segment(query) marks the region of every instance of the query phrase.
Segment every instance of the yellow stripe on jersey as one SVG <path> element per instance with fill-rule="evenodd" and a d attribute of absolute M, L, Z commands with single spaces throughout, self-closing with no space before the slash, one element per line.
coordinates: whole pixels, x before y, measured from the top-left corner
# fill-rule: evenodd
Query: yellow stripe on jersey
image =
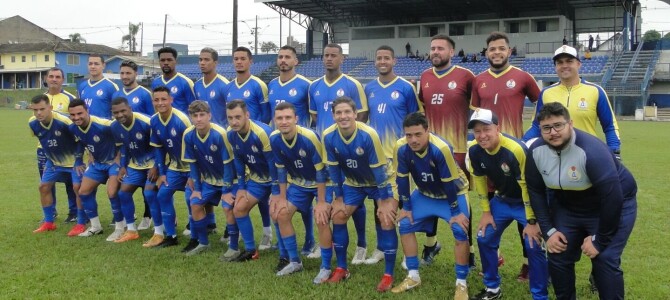
<path fill-rule="evenodd" d="M 343 75 L 345 76 L 352 82 L 355 84 L 357 89 L 361 107 L 360 109 L 357 109 L 357 112 L 365 112 L 369 110 L 368 105 L 367 97 L 365 94 L 364 88 L 362 86 L 359 81 L 347 75 Z"/>
<path fill-rule="evenodd" d="M 448 182 L 459 179 L 458 166 L 454 159 L 452 152 L 448 144 L 443 140 L 431 133 L 429 139 L 429 143 L 437 147 L 440 151 L 443 156 L 448 168 L 451 177 L 447 178 L 441 178 L 441 182 Z M 416 154 L 421 157 L 423 157 L 418 153 Z M 422 155 L 425 156 L 425 153 Z"/>
<path fill-rule="evenodd" d="M 367 125 L 361 122 L 356 121 L 357 130 L 361 130 L 367 133 L 370 137 L 373 143 L 374 151 L 378 161 L 376 164 L 371 164 L 370 167 L 373 168 L 386 165 L 387 161 L 381 141 L 377 133 L 374 129 Z M 357 132 L 355 132 L 350 140 L 352 141 Z"/>
<path fill-rule="evenodd" d="M 266 84 L 261 79 L 257 77 L 252 75 L 250 78 L 252 80 L 256 82 L 260 87 L 262 92 L 263 98 L 259 103 L 266 103 L 269 101 L 268 94 L 268 89 Z"/>
<path fill-rule="evenodd" d="M 395 166 L 396 170 L 396 175 L 400 177 L 408 177 L 410 173 L 401 173 L 397 171 L 397 167 L 399 164 L 398 150 L 402 147 L 407 144 L 407 141 L 405 137 L 404 137 L 397 140 L 395 147 L 393 151 L 393 166 Z"/>
<path fill-rule="evenodd" d="M 185 137 L 191 132 L 195 130 L 195 126 L 190 126 L 184 131 L 182 135 L 181 152 L 181 160 L 188 163 L 193 163 L 197 161 L 194 158 L 188 159 L 185 157 L 186 153 L 186 146 Z M 205 138 L 209 136 L 209 132 L 208 132 Z M 197 135 L 197 131 L 196 133 L 196 137 Z M 200 138 L 199 135 L 198 138 Z"/>

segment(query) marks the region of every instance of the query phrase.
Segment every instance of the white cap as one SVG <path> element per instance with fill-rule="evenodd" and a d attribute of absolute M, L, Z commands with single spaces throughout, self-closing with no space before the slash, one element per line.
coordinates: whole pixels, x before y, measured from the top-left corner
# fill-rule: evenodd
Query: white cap
<path fill-rule="evenodd" d="M 477 122 L 481 122 L 485 124 L 489 125 L 493 124 L 498 125 L 498 119 L 496 115 L 492 111 L 487 109 L 477 108 L 473 113 L 470 118 L 470 120 L 468 123 L 468 129 L 470 129 L 474 128 L 474 127 Z"/>
<path fill-rule="evenodd" d="M 574 47 L 563 45 L 554 52 L 553 60 L 555 61 L 558 57 L 563 55 L 568 56 L 578 59 L 576 60 L 580 60 L 577 51 Z"/>

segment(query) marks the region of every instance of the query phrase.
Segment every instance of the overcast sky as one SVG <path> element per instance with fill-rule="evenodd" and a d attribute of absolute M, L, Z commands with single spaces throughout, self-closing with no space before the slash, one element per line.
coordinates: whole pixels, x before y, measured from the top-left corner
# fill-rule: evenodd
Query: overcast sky
<path fill-rule="evenodd" d="M 232 42 L 232 0 L 214 1 L 197 0 L 177 1 L 173 0 L 153 1 L 141 1 L 119 0 L 108 2 L 115 4 L 105 6 L 96 1 L 74 0 L 49 1 L 39 0 L 20 0 L 18 1 L 3 1 L 0 18 L 4 18 L 19 15 L 63 38 L 67 38 L 70 33 L 79 33 L 90 43 L 102 44 L 116 48 L 121 47 L 121 37 L 128 33 L 128 23 L 144 22 L 144 53 L 151 51 L 152 43 L 162 43 L 165 14 L 168 14 L 167 42 L 182 43 L 188 44 L 191 52 L 198 52 L 202 47 L 209 46 L 219 50 L 223 54 L 230 53 L 220 49 L 230 49 Z M 279 14 L 265 5 L 251 0 L 239 0 L 239 20 L 247 22 L 239 24 L 239 46 L 248 46 L 253 42 L 252 27 L 258 14 L 259 47 L 261 41 L 273 41 L 276 45 L 284 44 L 289 30 L 289 20 L 282 18 L 282 37 L 280 42 L 280 19 Z M 670 13 L 670 5 L 664 2 L 655 0 L 642 0 L 643 32 L 649 29 L 670 32 L 670 22 L 667 17 Z M 305 29 L 294 23 L 291 27 L 292 34 L 299 41 L 305 42 Z M 140 35 L 138 34 L 138 48 Z"/>

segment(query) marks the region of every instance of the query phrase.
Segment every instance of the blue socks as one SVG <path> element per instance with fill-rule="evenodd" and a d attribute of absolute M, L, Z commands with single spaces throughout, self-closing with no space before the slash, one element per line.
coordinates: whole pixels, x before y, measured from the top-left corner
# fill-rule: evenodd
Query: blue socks
<path fill-rule="evenodd" d="M 418 256 L 407 256 L 406 259 L 406 263 L 408 270 L 418 270 L 419 266 L 419 261 Z"/>
<path fill-rule="evenodd" d="M 456 278 L 459 279 L 466 280 L 470 269 L 468 264 L 464 265 L 455 264 L 455 268 Z"/>
<path fill-rule="evenodd" d="M 291 262 L 300 262 L 300 258 L 298 254 L 297 247 L 296 235 L 294 233 L 293 235 L 286 237 L 282 237 L 283 243 L 288 253 L 288 256 Z"/>
<path fill-rule="evenodd" d="M 358 240 L 357 241 L 357 247 L 367 248 L 366 235 L 366 230 L 365 226 L 366 222 L 366 208 L 364 204 L 362 204 L 353 212 L 352 217 L 357 235 Z"/>
<path fill-rule="evenodd" d="M 47 222 L 52 223 L 54 222 L 54 218 L 55 206 L 54 204 L 44 207 L 42 207 L 43 209 L 44 217 L 44 221 Z"/>
<path fill-rule="evenodd" d="M 230 243 L 229 244 L 229 249 L 235 250 L 239 250 L 239 231 L 238 226 L 235 222 L 235 224 L 227 224 L 226 229 L 228 231 Z"/>
<path fill-rule="evenodd" d="M 263 227 L 269 227 L 271 226 L 271 222 L 269 208 L 269 204 L 267 198 L 265 201 L 261 200 L 259 200 L 257 205 L 261 216 Z"/>
<path fill-rule="evenodd" d="M 325 248 L 321 247 L 321 256 L 322 260 L 321 267 L 319 268 L 330 270 L 331 268 L 331 263 L 333 252 L 333 248 L 331 247 Z"/>
<path fill-rule="evenodd" d="M 191 219 L 191 223 L 192 239 L 194 235 L 193 232 L 195 232 L 197 237 L 198 242 L 203 245 L 208 245 L 209 243 L 207 231 L 207 226 L 208 222 L 207 218 L 203 218 L 203 219 L 196 221 Z"/>
<path fill-rule="evenodd" d="M 77 212 L 77 224 L 81 225 L 85 225 L 86 224 L 88 219 L 87 218 L 84 208 L 80 209 L 78 207 Z"/>
<path fill-rule="evenodd" d="M 236 218 L 236 221 L 243 239 L 245 245 L 246 251 L 252 251 L 256 249 L 253 228 L 252 223 L 249 215 L 247 215 L 242 217 Z"/>
<path fill-rule="evenodd" d="M 86 214 L 89 219 L 92 218 L 98 217 L 97 206 L 97 204 L 94 193 L 90 193 L 92 194 L 84 195 L 80 195 L 81 202 Z"/>
<path fill-rule="evenodd" d="M 398 237 L 395 229 L 385 230 L 381 229 L 380 225 L 380 234 L 378 239 L 381 243 L 377 246 L 384 252 L 385 266 L 385 274 L 393 275 L 395 263 L 398 244 Z"/>
<path fill-rule="evenodd" d="M 130 223 L 134 222 L 135 206 L 133 200 L 133 194 L 119 190 L 118 194 L 118 198 L 120 202 L 121 212 L 122 210 L 123 217 L 126 221 L 126 223 Z"/>
<path fill-rule="evenodd" d="M 341 268 L 347 269 L 347 250 L 349 243 L 349 237 L 347 229 L 347 224 L 333 224 L 333 234 L 332 238 L 335 250 L 337 261 L 337 266 Z"/>
<path fill-rule="evenodd" d="M 160 206 L 162 219 L 165 230 L 165 235 L 171 237 L 176 235 L 175 220 L 176 214 L 173 201 L 173 196 L 176 190 L 162 186 L 159 190 L 157 196 L 158 201 Z"/>
<path fill-rule="evenodd" d="M 311 205 L 306 213 L 301 212 L 302 221 L 304 225 L 306 234 L 305 235 L 305 240 L 303 249 L 307 251 L 311 250 L 311 246 L 315 245 L 314 232 L 314 223 L 313 210 Z"/>
<path fill-rule="evenodd" d="M 144 189 L 143 193 L 145 201 L 148 203 L 150 211 L 151 217 L 153 220 L 154 226 L 159 226 L 163 225 L 161 212 L 160 205 L 157 199 L 157 191 L 153 189 Z"/>
<path fill-rule="evenodd" d="M 289 258 L 289 255 L 286 248 L 280 233 L 279 227 L 278 223 L 274 223 L 274 225 L 277 235 L 279 255 L 280 258 Z"/>

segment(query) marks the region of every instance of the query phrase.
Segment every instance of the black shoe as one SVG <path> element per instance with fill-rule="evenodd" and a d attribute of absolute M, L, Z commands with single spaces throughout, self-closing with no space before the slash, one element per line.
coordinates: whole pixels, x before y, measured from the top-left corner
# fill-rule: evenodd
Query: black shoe
<path fill-rule="evenodd" d="M 197 239 L 190 239 L 189 243 L 180 251 L 183 253 L 184 253 L 188 252 L 192 250 L 199 245 L 199 243 Z"/>
<path fill-rule="evenodd" d="M 474 269 L 476 268 L 476 264 L 475 255 L 474 253 L 470 253 L 469 256 L 469 265 L 470 269 Z"/>
<path fill-rule="evenodd" d="M 257 250 L 255 249 L 251 251 L 247 250 L 246 250 L 239 255 L 238 257 L 233 260 L 233 262 L 245 262 L 251 260 L 255 260 L 259 258 L 259 254 Z"/>
<path fill-rule="evenodd" d="M 64 223 L 73 223 L 77 221 L 77 215 L 75 214 L 68 214 L 67 218 L 64 221 Z"/>
<path fill-rule="evenodd" d="M 280 258 L 278 263 L 275 269 L 275 273 L 280 271 L 286 267 L 290 262 L 288 259 L 284 258 Z"/>
<path fill-rule="evenodd" d="M 178 240 L 176 237 L 168 236 L 169 237 L 165 237 L 165 239 L 159 244 L 154 248 L 164 248 L 178 245 Z"/>
<path fill-rule="evenodd" d="M 217 233 L 217 225 L 215 223 L 211 223 L 207 225 L 207 233 L 210 234 Z"/>
<path fill-rule="evenodd" d="M 430 247 L 424 246 L 421 264 L 424 265 L 428 265 L 432 264 L 436 255 L 438 255 L 441 249 L 441 246 L 438 241 L 434 246 Z"/>
<path fill-rule="evenodd" d="M 501 299 L 502 297 L 502 291 L 500 288 L 497 293 L 495 293 L 491 292 L 486 289 L 482 289 L 480 293 L 470 298 L 472 300 L 488 300 Z"/>
<path fill-rule="evenodd" d="M 593 273 L 591 273 L 589 277 L 590 289 L 591 293 L 594 294 L 598 294 L 598 287 L 596 285 L 593 275 Z"/>

